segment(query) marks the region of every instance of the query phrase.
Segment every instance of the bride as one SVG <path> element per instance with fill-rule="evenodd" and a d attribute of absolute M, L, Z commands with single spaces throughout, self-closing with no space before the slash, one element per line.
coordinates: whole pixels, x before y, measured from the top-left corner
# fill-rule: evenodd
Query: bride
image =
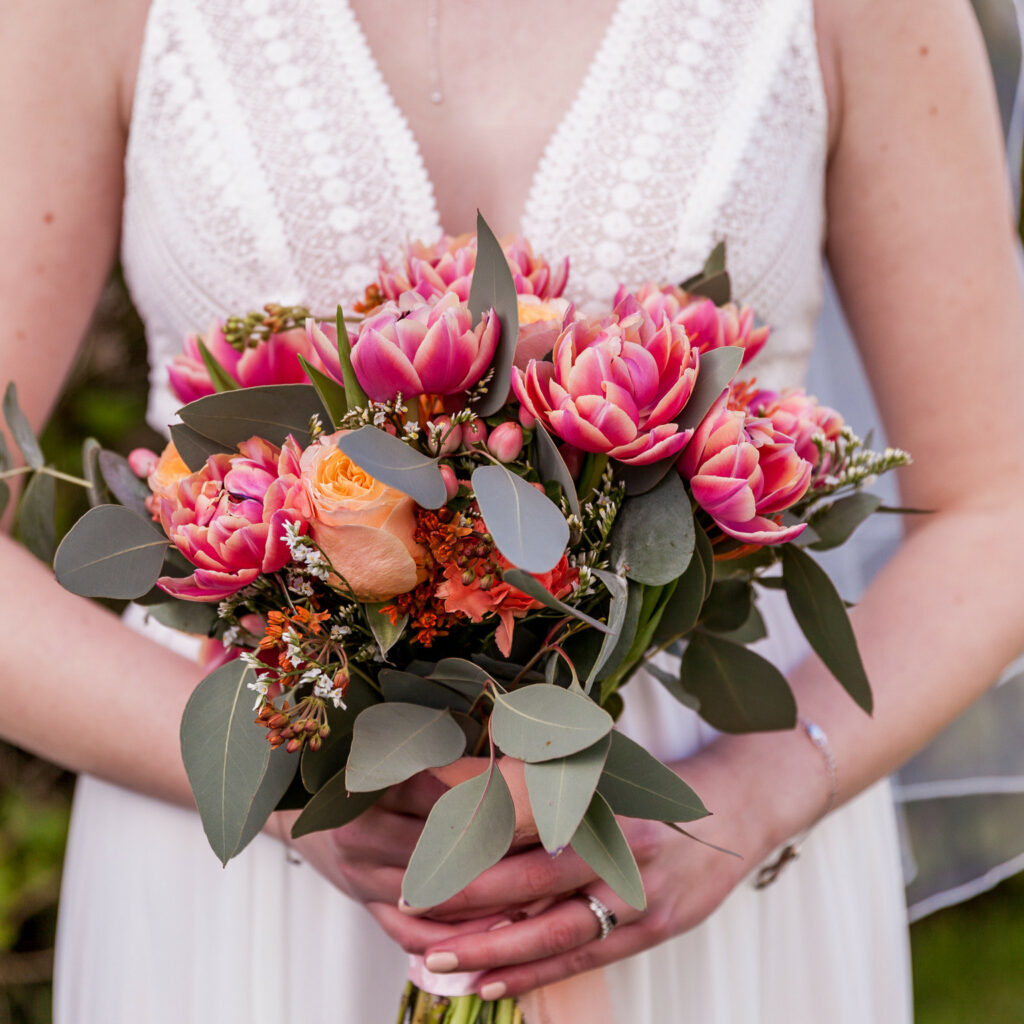
<path fill-rule="evenodd" d="M 634 1022 L 909 1022 L 910 1014 L 902 898 L 886 777 L 982 691 L 1024 643 L 1017 603 L 1024 553 L 1011 534 L 1024 515 L 1024 468 L 1013 441 L 1024 374 L 1024 323 L 998 124 L 982 46 L 966 0 L 566 0 L 351 0 L 107 0 L 95 5 L 14 0 L 0 10 L 0 33 L 12 43 L 0 68 L 0 126 L 6 147 L 0 215 L 3 366 L 35 424 L 45 419 L 118 249 L 150 342 L 153 424 L 163 428 L 175 411 L 164 371 L 184 332 L 272 300 L 329 309 L 337 296 L 356 298 L 373 276 L 375 253 L 471 228 L 477 206 L 500 233 L 522 230 L 547 257 L 571 256 L 578 305 L 609 298 L 618 280 L 681 280 L 724 237 L 737 293 L 775 326 L 768 358 L 752 368 L 767 387 L 799 383 L 810 349 L 826 252 L 893 440 L 916 458 L 901 480 L 905 504 L 928 509 L 854 613 L 877 702 L 866 719 L 798 643 L 782 609 L 767 601 L 772 656 L 788 671 L 811 731 L 719 738 L 645 679 L 631 684 L 622 725 L 675 765 L 716 813 L 693 831 L 744 856 L 740 861 L 645 823 L 625 823 L 650 899 L 645 915 L 628 909 L 573 855 L 530 850 L 505 859 L 430 917 L 411 917 L 398 907 L 399 879 L 434 791 L 424 782 L 405 787 L 348 828 L 289 842 L 285 815 L 224 871 L 206 847 L 179 758 L 176 724 L 199 669 L 140 621 L 136 631 L 58 589 L 46 570 L 4 537 L 0 607 L 9 628 L 0 680 L 2 736 L 81 773 L 62 895 L 55 1019 L 65 1023 L 391 1020 L 406 951 L 425 954 L 435 970 L 481 970 L 485 995 L 517 994 L 602 966 L 614 1018 Z M 763 891 L 749 884 L 753 869 L 825 814 L 794 861 Z M 580 891 L 597 896 L 618 916 L 607 939 Z M 46 653 L 56 630 L 74 665 Z"/>

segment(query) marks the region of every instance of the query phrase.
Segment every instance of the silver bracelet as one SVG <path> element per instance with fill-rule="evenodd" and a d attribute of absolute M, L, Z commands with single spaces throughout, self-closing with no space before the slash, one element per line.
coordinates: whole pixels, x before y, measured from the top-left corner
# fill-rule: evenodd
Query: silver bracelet
<path fill-rule="evenodd" d="M 797 720 L 808 738 L 819 751 L 824 761 L 829 785 L 829 791 L 826 803 L 819 820 L 831 811 L 837 800 L 839 789 L 837 764 L 826 734 L 823 729 L 811 720 L 801 717 Z M 812 826 L 806 829 L 784 846 L 776 857 L 758 870 L 754 885 L 755 889 L 764 889 L 776 880 L 784 867 L 799 856 L 801 846 L 811 831 Z"/>

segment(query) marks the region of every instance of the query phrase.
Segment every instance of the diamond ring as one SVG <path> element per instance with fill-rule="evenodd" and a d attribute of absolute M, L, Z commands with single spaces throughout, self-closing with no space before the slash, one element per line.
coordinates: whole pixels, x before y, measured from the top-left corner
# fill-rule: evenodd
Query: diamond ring
<path fill-rule="evenodd" d="M 597 919 L 600 926 L 599 940 L 605 940 L 618 923 L 615 913 L 596 897 L 587 893 L 581 893 L 580 896 L 585 899 L 590 909 Z"/>

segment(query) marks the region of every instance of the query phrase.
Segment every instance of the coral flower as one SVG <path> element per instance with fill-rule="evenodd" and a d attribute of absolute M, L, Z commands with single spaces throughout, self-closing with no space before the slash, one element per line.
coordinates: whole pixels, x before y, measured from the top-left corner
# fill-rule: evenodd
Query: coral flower
<path fill-rule="evenodd" d="M 480 577 L 474 577 L 468 585 L 464 581 L 463 570 L 457 565 L 448 565 L 444 571 L 445 579 L 437 589 L 437 595 L 443 599 L 445 611 L 460 612 L 479 623 L 488 614 L 496 614 L 500 621 L 495 637 L 498 648 L 506 658 L 510 654 L 515 619 L 525 616 L 528 611 L 543 608 L 542 603 L 498 578 L 488 586 L 483 585 Z M 531 574 L 555 597 L 560 598 L 571 592 L 578 579 L 578 570 L 569 566 L 567 558 L 564 554 L 555 567 L 545 574 Z M 499 555 L 496 564 L 503 569 L 511 568 L 511 563 Z"/>
<path fill-rule="evenodd" d="M 319 369 L 323 366 L 305 330 L 296 328 L 270 337 L 240 351 L 227 342 L 221 324 L 213 324 L 201 339 L 214 358 L 241 387 L 308 382 L 298 357 L 302 356 Z M 168 369 L 169 383 L 176 396 L 186 404 L 216 391 L 202 360 L 197 336 L 191 335 L 185 338 L 184 351 L 176 356 Z"/>
<path fill-rule="evenodd" d="M 512 386 L 521 403 L 563 440 L 584 451 L 602 453 L 629 464 L 646 464 L 680 453 L 693 431 L 681 431 L 674 420 L 690 398 L 698 372 L 698 355 L 682 326 L 665 322 L 659 327 L 631 295 L 624 297 L 610 317 L 596 319 L 583 318 L 569 323 L 557 338 L 549 361 L 531 360 L 525 372 L 515 368 Z"/>
<path fill-rule="evenodd" d="M 359 383 L 372 400 L 381 402 L 393 400 L 399 393 L 406 398 L 425 394 L 448 395 L 465 391 L 480 380 L 491 364 L 500 331 L 500 322 L 492 309 L 474 329 L 468 307 L 453 293 L 446 293 L 434 305 L 422 304 L 407 312 L 392 303 L 382 307 L 363 321 L 352 349 L 352 365 Z"/>
<path fill-rule="evenodd" d="M 743 347 L 743 366 L 757 355 L 767 342 L 770 331 L 769 326 L 755 326 L 753 309 L 731 303 L 718 307 L 709 299 L 690 294 L 677 286 L 660 287 L 648 282 L 632 293 L 658 326 L 666 321 L 684 325 L 694 347 L 701 352 L 725 346 Z M 621 286 L 615 298 L 616 304 L 630 292 Z"/>
<path fill-rule="evenodd" d="M 261 575 L 279 570 L 291 559 L 289 550 L 283 539 L 285 522 L 296 522 L 305 533 L 308 506 L 298 480 L 300 449 L 291 437 L 281 449 L 255 436 L 239 445 L 240 455 L 217 454 L 210 457 L 202 469 L 179 480 L 171 493 L 157 493 L 157 515 L 171 542 L 197 568 L 189 578 L 161 577 L 157 584 L 171 596 L 193 601 L 215 601 L 231 595 Z"/>
<path fill-rule="evenodd" d="M 382 260 L 377 285 L 382 298 L 397 301 L 404 292 L 415 292 L 427 301 L 447 292 L 454 292 L 464 303 L 468 299 L 477 252 L 476 237 L 467 235 L 445 236 L 436 244 L 410 243 L 405 248 L 402 260 L 395 266 Z M 519 235 L 501 240 L 501 244 L 512 273 L 517 294 L 531 294 L 543 299 L 560 297 L 568 277 L 568 258 L 553 266 L 541 257 L 535 256 L 528 241 Z"/>
<path fill-rule="evenodd" d="M 698 427 L 689 445 L 677 463 L 679 471 L 689 483 L 694 499 L 726 534 L 749 544 L 777 544 L 792 540 L 804 530 L 806 523 L 784 527 L 772 518 L 797 502 L 807 490 L 811 478 L 812 464 L 798 455 L 793 440 L 777 431 L 769 419 L 754 417 L 743 410 L 728 407 L 729 393 L 725 391 Z"/>

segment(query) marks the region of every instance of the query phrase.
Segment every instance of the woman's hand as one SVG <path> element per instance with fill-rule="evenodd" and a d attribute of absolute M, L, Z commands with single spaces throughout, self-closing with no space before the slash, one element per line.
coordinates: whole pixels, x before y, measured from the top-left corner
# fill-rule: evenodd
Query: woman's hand
<path fill-rule="evenodd" d="M 817 751 L 798 733 L 724 738 L 677 767 L 717 815 L 686 826 L 694 835 L 741 854 L 735 857 L 676 832 L 661 822 L 618 818 L 637 862 L 648 898 L 645 912 L 626 905 L 570 848 L 554 858 L 538 846 L 505 858 L 449 901 L 430 911 L 432 917 L 463 918 L 505 902 L 508 927 L 436 941 L 424 949 L 428 968 L 435 971 L 486 971 L 477 988 L 489 1000 L 518 994 L 624 958 L 654 946 L 701 923 L 777 844 L 815 819 L 827 803 L 829 782 Z M 599 922 L 584 896 L 593 895 L 614 912 L 619 925 L 602 941 Z"/>

